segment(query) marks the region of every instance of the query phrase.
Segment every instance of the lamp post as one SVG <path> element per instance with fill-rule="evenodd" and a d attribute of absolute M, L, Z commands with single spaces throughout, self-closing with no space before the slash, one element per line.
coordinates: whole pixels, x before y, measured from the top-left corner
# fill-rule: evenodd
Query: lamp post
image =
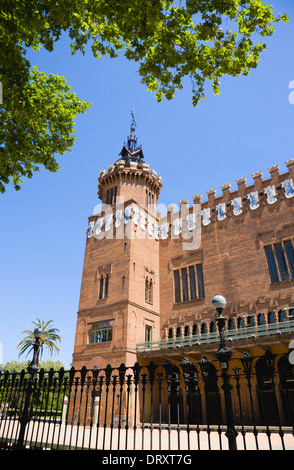
<path fill-rule="evenodd" d="M 40 344 L 40 340 L 43 334 L 42 330 L 37 327 L 34 331 L 35 341 L 33 345 L 33 358 L 31 362 L 28 367 L 29 377 L 27 384 L 24 407 L 23 411 L 19 419 L 20 423 L 20 428 L 19 435 L 17 443 L 16 448 L 23 449 L 24 445 L 24 439 L 26 427 L 30 420 L 30 408 L 32 405 L 31 401 L 31 397 L 33 392 L 33 388 L 34 378 L 38 371 L 38 364 Z"/>
<path fill-rule="evenodd" d="M 238 433 L 236 432 L 234 424 L 234 419 L 232 403 L 231 392 L 232 387 L 230 383 L 230 376 L 228 366 L 230 360 L 232 356 L 232 351 L 227 347 L 225 335 L 225 329 L 226 319 L 222 314 L 226 304 L 226 299 L 220 295 L 216 295 L 212 300 L 212 304 L 219 316 L 216 319 L 219 331 L 220 339 L 220 346 L 216 353 L 218 359 L 221 365 L 223 382 L 222 388 L 224 392 L 226 413 L 227 427 L 226 435 L 228 439 L 229 446 L 229 450 L 237 450 L 236 438 Z"/>
<path fill-rule="evenodd" d="M 30 363 L 28 367 L 28 371 L 32 377 L 33 376 L 38 372 L 39 355 L 40 346 L 40 340 L 43 334 L 42 330 L 38 328 L 34 329 L 35 342 L 33 345 L 33 359 L 31 363 Z"/>

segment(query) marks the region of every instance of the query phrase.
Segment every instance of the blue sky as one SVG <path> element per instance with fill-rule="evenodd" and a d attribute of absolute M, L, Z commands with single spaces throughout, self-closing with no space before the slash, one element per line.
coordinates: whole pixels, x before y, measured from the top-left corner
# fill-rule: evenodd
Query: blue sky
<path fill-rule="evenodd" d="M 230 181 L 233 190 L 237 188 L 235 180 L 246 175 L 248 185 L 252 183 L 252 173 L 261 170 L 265 178 L 269 177 L 267 168 L 279 163 L 281 174 L 287 170 L 284 162 L 294 157 L 294 106 L 289 101 L 289 84 L 294 78 L 294 0 L 271 0 L 276 13 L 287 13 L 290 18 L 289 24 L 277 24 L 274 36 L 266 41 L 268 46 L 257 68 L 247 77 L 221 79 L 221 95 L 214 95 L 207 86 L 207 98 L 194 109 L 191 100 L 191 88 L 188 80 L 184 90 L 178 92 L 173 100 L 157 103 L 154 95 L 148 92 L 138 76 L 137 65 L 123 59 L 95 59 L 89 54 L 72 56 L 66 40 L 60 41 L 52 54 L 43 51 L 28 54 L 31 62 L 46 72 L 65 76 L 78 96 L 93 104 L 86 114 L 76 118 L 76 141 L 72 152 L 60 157 L 61 170 L 55 174 L 44 171 L 39 172 L 29 181 L 24 182 L 21 191 L 15 192 L 11 186 L 0 198 L 1 223 L 0 238 L 1 253 L 0 276 L 0 340 L 2 347 L 0 363 L 18 359 L 17 348 L 23 330 L 33 328 L 33 319 L 53 320 L 62 338 L 60 355 L 53 355 L 52 359 L 61 361 L 67 368 L 71 365 L 86 236 L 87 220 L 97 203 L 97 182 L 99 171 L 116 161 L 121 148 L 129 133 L 131 119 L 130 114 L 133 109 L 137 125 L 136 134 L 144 152 L 145 159 L 163 178 L 163 187 L 159 202 L 164 204 L 177 203 L 186 197 L 192 205 L 192 196 L 201 193 L 206 201 L 206 191 L 214 187 L 221 196 L 221 185 Z"/>

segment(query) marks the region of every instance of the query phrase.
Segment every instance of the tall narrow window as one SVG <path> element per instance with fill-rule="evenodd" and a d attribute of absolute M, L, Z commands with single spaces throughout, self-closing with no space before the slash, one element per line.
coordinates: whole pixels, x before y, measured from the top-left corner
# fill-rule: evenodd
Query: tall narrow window
<path fill-rule="evenodd" d="M 289 279 L 289 275 L 285 257 L 282 245 L 281 243 L 274 245 L 276 257 L 277 257 L 278 264 L 281 278 L 282 281 L 287 280 Z"/>
<path fill-rule="evenodd" d="M 287 241 L 283 244 L 285 245 L 286 253 L 288 261 L 289 268 L 290 270 L 291 276 L 294 280 L 294 253 L 293 246 L 291 241 Z"/>
<path fill-rule="evenodd" d="M 104 282 L 103 275 L 101 275 L 99 283 L 99 299 L 102 299 L 103 297 L 103 286 Z"/>
<path fill-rule="evenodd" d="M 179 270 L 175 270 L 177 271 L 174 271 L 174 278 L 175 296 L 175 302 L 177 303 L 181 302 L 181 294 L 180 283 L 180 279 Z"/>
<path fill-rule="evenodd" d="M 146 325 L 145 328 L 145 342 L 150 343 L 152 340 L 152 326 L 148 325 Z"/>
<path fill-rule="evenodd" d="M 200 299 L 205 297 L 204 287 L 203 272 L 202 265 L 201 264 L 191 266 L 179 269 L 174 271 L 174 279 L 175 299 L 175 303 L 182 302 L 186 302 L 190 300 L 195 300 L 198 298 Z"/>
<path fill-rule="evenodd" d="M 189 300 L 188 283 L 187 272 L 187 268 L 183 268 L 181 269 L 182 279 L 182 289 L 183 301 L 187 301 Z"/>
<path fill-rule="evenodd" d="M 149 284 L 149 303 L 153 303 L 153 283 L 152 279 L 150 279 Z"/>
<path fill-rule="evenodd" d="M 196 285 L 195 268 L 194 266 L 190 266 L 189 269 L 190 290 L 190 294 L 191 300 L 195 300 L 197 297 Z"/>
<path fill-rule="evenodd" d="M 271 246 L 267 246 L 266 248 L 265 246 L 265 252 L 266 254 L 269 271 L 271 282 L 274 283 L 279 282 L 279 277 L 276 263 L 272 247 Z"/>
<path fill-rule="evenodd" d="M 200 264 L 196 266 L 197 270 L 198 291 L 199 298 L 204 298 L 205 296 L 204 287 L 203 272 L 202 265 Z"/>
<path fill-rule="evenodd" d="M 108 294 L 109 280 L 109 275 L 107 274 L 105 278 L 105 283 L 104 294 L 104 298 L 108 298 Z"/>
<path fill-rule="evenodd" d="M 147 276 L 145 279 L 145 301 L 148 302 L 149 300 L 149 280 Z"/>
<path fill-rule="evenodd" d="M 108 298 L 109 294 L 109 289 L 110 275 L 108 272 L 105 274 L 100 274 L 98 278 L 98 293 L 97 295 L 99 300 L 106 299 Z"/>
<path fill-rule="evenodd" d="M 147 276 L 145 279 L 145 301 L 152 304 L 153 302 L 153 281 L 150 277 L 150 280 Z"/>

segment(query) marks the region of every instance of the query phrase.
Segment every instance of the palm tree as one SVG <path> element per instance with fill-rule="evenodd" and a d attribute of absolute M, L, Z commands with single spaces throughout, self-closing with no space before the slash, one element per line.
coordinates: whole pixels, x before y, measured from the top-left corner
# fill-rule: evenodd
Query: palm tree
<path fill-rule="evenodd" d="M 39 320 L 37 317 L 36 321 L 32 321 L 36 328 L 42 330 L 42 335 L 40 339 L 40 346 L 38 354 L 37 362 L 39 358 L 39 353 L 41 357 L 45 346 L 50 354 L 51 356 L 54 350 L 58 355 L 59 349 L 56 344 L 57 341 L 61 341 L 60 336 L 56 333 L 60 330 L 50 327 L 54 320 L 47 321 L 47 322 Z M 27 355 L 33 350 L 33 346 L 35 342 L 35 338 L 34 331 L 30 330 L 25 330 L 20 334 L 27 334 L 27 336 L 22 339 L 18 345 L 18 353 L 20 357 L 23 354 L 27 351 Z"/>

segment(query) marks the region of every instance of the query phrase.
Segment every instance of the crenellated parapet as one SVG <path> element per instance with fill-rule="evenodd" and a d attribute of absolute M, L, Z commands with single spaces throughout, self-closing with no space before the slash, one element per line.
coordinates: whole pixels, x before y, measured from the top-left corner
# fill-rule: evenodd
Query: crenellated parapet
<path fill-rule="evenodd" d="M 207 226 L 216 221 L 222 221 L 233 216 L 237 217 L 249 211 L 255 211 L 266 205 L 273 205 L 282 199 L 291 199 L 294 195 L 294 159 L 285 162 L 289 172 L 280 175 L 278 165 L 268 168 L 270 175 L 269 179 L 263 180 L 263 175 L 261 171 L 252 174 L 254 184 L 247 186 L 246 176 L 236 180 L 238 190 L 231 192 L 231 184 L 227 183 L 221 186 L 222 192 L 222 196 L 217 197 L 215 188 L 207 191 L 208 200 L 201 204 L 201 221 L 203 226 Z M 202 195 L 198 195 L 193 198 L 193 203 L 201 203 L 202 199 Z"/>
<path fill-rule="evenodd" d="M 280 175 L 278 165 L 273 166 L 268 169 L 270 175 L 269 179 L 263 180 L 263 175 L 261 171 L 255 172 L 252 176 L 254 183 L 248 187 L 246 176 L 236 180 L 238 190 L 231 192 L 231 183 L 226 183 L 221 186 L 222 191 L 222 195 L 217 197 L 215 187 L 207 191 L 207 201 L 202 202 L 202 195 L 198 194 L 193 197 L 193 207 L 186 208 L 180 200 L 180 211 L 174 203 L 167 207 L 168 215 L 165 221 L 161 221 L 160 233 L 164 234 L 159 238 L 168 238 L 169 235 L 173 237 L 179 236 L 182 232 L 184 227 L 191 231 L 195 229 L 197 221 L 201 220 L 201 226 L 205 228 L 216 222 L 221 222 L 231 217 L 240 217 L 249 211 L 253 212 L 266 205 L 272 206 L 282 200 L 290 199 L 294 197 L 294 159 L 285 162 L 289 172 Z M 199 212 L 195 211 L 195 207 L 200 207 L 200 218 Z M 164 232 L 161 227 L 165 223 L 165 227 Z M 188 201 L 185 199 L 186 207 Z"/>
<path fill-rule="evenodd" d="M 103 200 L 104 191 L 107 187 L 124 182 L 145 184 L 152 191 L 156 194 L 156 199 L 158 199 L 162 186 L 162 177 L 158 175 L 156 171 L 152 169 L 149 164 L 142 161 L 139 162 L 135 161 L 127 161 L 123 159 L 119 159 L 113 164 L 109 166 L 106 172 L 104 169 L 100 170 L 98 181 L 98 195 L 101 200 Z"/>
<path fill-rule="evenodd" d="M 223 221 L 231 217 L 240 217 L 248 212 L 254 212 L 267 205 L 272 206 L 283 200 L 294 198 L 294 159 L 285 162 L 289 172 L 280 175 L 278 164 L 269 168 L 270 178 L 264 180 L 261 170 L 251 175 L 254 183 L 248 186 L 245 176 L 236 180 L 238 189 L 231 192 L 231 183 L 226 183 L 221 186 L 222 195 L 217 197 L 215 188 L 207 190 L 207 201 L 202 202 L 202 195 L 198 194 L 193 197 L 193 206 L 189 207 L 188 199 L 183 199 L 177 204 L 173 203 L 166 207 L 166 216 L 162 216 L 155 211 L 156 204 L 143 206 L 132 200 L 125 201 L 122 208 L 114 207 L 108 215 L 93 216 L 89 218 L 88 236 L 91 237 L 94 232 L 108 231 L 113 223 L 115 229 L 122 223 L 123 227 L 130 222 L 133 227 L 139 226 L 146 235 L 157 240 L 184 237 L 184 232 L 189 235 L 200 226 L 204 228 L 214 223 Z M 107 174 L 103 169 L 100 173 L 99 185 L 110 184 L 110 178 L 147 178 L 159 192 L 162 186 L 160 177 L 146 163 L 128 162 L 119 160 L 108 168 Z"/>

